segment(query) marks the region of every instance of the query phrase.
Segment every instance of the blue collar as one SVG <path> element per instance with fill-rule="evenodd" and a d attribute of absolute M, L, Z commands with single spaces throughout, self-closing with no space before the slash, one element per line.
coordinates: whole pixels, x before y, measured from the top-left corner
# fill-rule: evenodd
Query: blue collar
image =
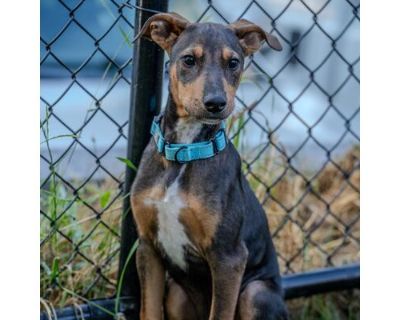
<path fill-rule="evenodd" d="M 198 142 L 189 144 L 173 144 L 166 141 L 163 135 L 160 125 L 162 114 L 154 118 L 151 128 L 151 132 L 157 147 L 158 152 L 164 156 L 167 160 L 174 161 L 181 163 L 187 163 L 195 160 L 211 158 L 217 154 L 225 148 L 227 144 L 227 141 L 225 133 L 225 126 L 224 122 L 221 122 L 221 127 L 213 138 L 207 141 Z"/>

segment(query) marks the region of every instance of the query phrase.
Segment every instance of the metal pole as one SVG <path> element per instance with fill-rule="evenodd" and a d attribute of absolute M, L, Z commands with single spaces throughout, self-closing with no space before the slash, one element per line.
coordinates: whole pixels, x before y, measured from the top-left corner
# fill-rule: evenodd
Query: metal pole
<path fill-rule="evenodd" d="M 155 44 L 145 39 L 138 39 L 134 44 L 132 81 L 131 92 L 131 106 L 129 120 L 129 126 L 127 158 L 137 167 L 139 164 L 142 153 L 150 138 L 150 128 L 153 117 L 160 112 L 162 93 L 163 63 L 164 55 L 163 51 Z M 126 168 L 124 209 L 121 224 L 121 243 L 119 267 L 119 278 L 126 262 L 130 251 L 137 239 L 137 235 L 130 207 L 129 194 L 136 172 L 128 167 Z M 135 265 L 135 260 L 134 258 L 129 261 L 122 281 L 121 294 L 122 297 L 132 297 L 133 304 L 121 301 L 121 310 L 125 315 L 127 320 L 138 319 L 140 300 L 140 291 L 138 278 Z M 136 5 L 143 8 L 159 11 L 166 11 L 168 7 L 168 0 L 137 0 Z M 136 9 L 135 20 L 135 34 L 137 34 L 147 19 L 154 14 L 140 9 Z"/>
<path fill-rule="evenodd" d="M 282 282 L 285 294 L 285 299 L 291 299 L 301 297 L 305 297 L 316 294 L 356 288 L 360 288 L 360 264 L 354 264 L 352 265 L 348 265 L 332 268 L 326 268 L 318 270 L 314 270 L 307 272 L 284 276 Z"/>

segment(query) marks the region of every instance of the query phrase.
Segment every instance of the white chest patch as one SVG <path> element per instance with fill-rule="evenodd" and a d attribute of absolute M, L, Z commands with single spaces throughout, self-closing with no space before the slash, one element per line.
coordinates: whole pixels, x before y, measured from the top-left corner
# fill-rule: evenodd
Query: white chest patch
<path fill-rule="evenodd" d="M 147 204 L 153 205 L 157 208 L 158 230 L 157 238 L 165 252 L 174 264 L 178 265 L 182 270 L 186 270 L 186 262 L 184 256 L 184 248 L 188 246 L 193 247 L 185 232 L 184 227 L 179 220 L 181 209 L 186 207 L 186 205 L 179 193 L 179 180 L 186 166 L 183 166 L 180 171 L 179 174 L 175 180 L 166 191 L 165 196 L 161 199 L 157 201 L 153 200 L 146 200 Z"/>
<path fill-rule="evenodd" d="M 184 228 L 179 219 L 180 218 L 181 210 L 187 206 L 181 196 L 179 184 L 181 177 L 187 165 L 183 165 L 180 169 L 179 173 L 176 179 L 167 189 L 163 198 L 159 200 L 146 200 L 147 204 L 153 205 L 157 208 L 158 230 L 157 238 L 162 247 L 172 262 L 185 271 L 187 267 L 185 259 L 185 247 L 191 247 L 195 249 L 193 244 L 191 243 L 186 234 Z M 192 143 L 193 139 L 198 135 L 202 128 L 202 124 L 196 121 L 179 119 L 176 126 L 175 130 L 177 134 L 177 140 L 173 143 Z"/>

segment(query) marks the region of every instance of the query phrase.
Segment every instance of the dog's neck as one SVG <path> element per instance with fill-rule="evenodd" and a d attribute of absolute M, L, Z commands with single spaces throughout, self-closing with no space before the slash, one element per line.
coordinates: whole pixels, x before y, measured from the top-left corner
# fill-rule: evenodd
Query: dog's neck
<path fill-rule="evenodd" d="M 202 123 L 198 120 L 192 117 L 180 117 L 177 113 L 177 107 L 171 95 L 169 95 L 163 118 L 162 117 L 161 127 L 167 141 L 171 143 L 183 143 L 187 144 L 195 142 L 204 141 L 213 138 L 220 127 L 220 124 L 211 125 Z"/>

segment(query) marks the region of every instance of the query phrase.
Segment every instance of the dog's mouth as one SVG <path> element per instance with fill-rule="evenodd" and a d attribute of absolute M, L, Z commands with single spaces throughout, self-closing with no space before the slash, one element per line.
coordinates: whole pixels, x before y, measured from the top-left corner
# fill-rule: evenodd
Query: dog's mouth
<path fill-rule="evenodd" d="M 201 122 L 205 124 L 214 125 L 218 124 L 225 120 L 225 119 L 229 117 L 230 113 L 228 109 L 226 109 L 221 112 L 217 113 L 212 113 L 206 112 L 201 115 L 198 119 Z"/>
<path fill-rule="evenodd" d="M 220 112 L 216 113 L 212 113 L 207 111 L 203 109 L 195 109 L 185 108 L 185 109 L 189 115 L 198 121 L 203 124 L 210 125 L 216 125 L 220 123 L 230 116 L 231 112 L 230 111 L 231 108 L 227 108 Z"/>
<path fill-rule="evenodd" d="M 210 125 L 214 125 L 219 124 L 222 120 L 223 122 L 223 119 L 209 118 L 202 118 L 204 119 L 199 119 L 200 122 L 204 124 Z"/>

